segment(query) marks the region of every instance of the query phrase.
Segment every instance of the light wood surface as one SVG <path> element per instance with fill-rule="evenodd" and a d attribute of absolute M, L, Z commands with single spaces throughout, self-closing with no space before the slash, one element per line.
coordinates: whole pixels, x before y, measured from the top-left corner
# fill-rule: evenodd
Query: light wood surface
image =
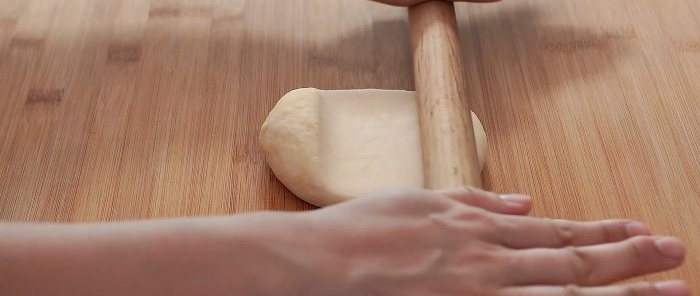
<path fill-rule="evenodd" d="M 291 89 L 307 86 L 329 89 L 373 88 L 413 89 L 410 37 L 406 10 L 361 0 L 249 0 L 110 0 L 0 0 L 0 219 L 6 221 L 104 221 L 188 215 L 228 214 L 258 210 L 305 210 L 313 208 L 289 194 L 268 170 L 256 144 L 259 127 L 278 98 Z M 489 154 L 483 176 L 485 188 L 500 192 L 524 192 L 534 196 L 534 215 L 582 220 L 622 217 L 648 222 L 655 232 L 680 236 L 690 249 L 687 262 L 682 268 L 649 278 L 684 278 L 700 293 L 700 222 L 700 57 L 700 0 L 583 0 L 571 1 L 519 0 L 493 4 L 459 4 L 457 8 L 467 89 L 472 109 L 480 116 L 489 137 Z"/>
<path fill-rule="evenodd" d="M 410 28 L 415 90 L 417 94 L 419 119 L 421 133 L 425 186 L 432 189 L 442 189 L 468 185 L 482 188 L 481 167 L 478 161 L 476 143 L 467 93 L 454 5 L 452 2 L 438 1 L 430 1 L 408 8 L 408 15 Z"/>

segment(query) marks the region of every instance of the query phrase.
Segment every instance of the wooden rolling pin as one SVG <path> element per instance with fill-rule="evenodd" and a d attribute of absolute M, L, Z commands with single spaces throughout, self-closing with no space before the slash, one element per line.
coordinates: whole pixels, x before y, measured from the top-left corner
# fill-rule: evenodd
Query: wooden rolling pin
<path fill-rule="evenodd" d="M 468 185 L 482 188 L 482 183 L 470 110 L 467 98 L 454 4 L 450 2 L 440 1 L 430 1 L 409 8 L 409 17 L 413 58 L 415 86 L 417 93 L 425 175 L 425 187 L 433 189 L 440 189 Z"/>

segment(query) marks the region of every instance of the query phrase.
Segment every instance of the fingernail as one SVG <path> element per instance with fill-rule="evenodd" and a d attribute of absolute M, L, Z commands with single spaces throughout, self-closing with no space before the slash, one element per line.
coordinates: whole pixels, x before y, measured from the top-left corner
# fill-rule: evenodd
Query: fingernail
<path fill-rule="evenodd" d="M 677 238 L 671 237 L 660 237 L 655 239 L 655 244 L 661 254 L 669 258 L 678 259 L 682 259 L 685 255 L 685 249 L 681 242 Z"/>
<path fill-rule="evenodd" d="M 630 222 L 625 225 L 625 226 L 628 236 L 632 237 L 637 236 L 644 236 L 649 235 L 651 234 L 649 229 L 643 224 L 638 222 Z"/>
<path fill-rule="evenodd" d="M 498 196 L 504 201 L 510 203 L 518 204 L 522 204 L 530 202 L 531 199 L 530 196 L 519 194 L 505 194 Z"/>
<path fill-rule="evenodd" d="M 653 284 L 659 295 L 666 296 L 686 296 L 690 295 L 687 287 L 684 281 L 677 280 L 668 281 L 660 282 Z"/>

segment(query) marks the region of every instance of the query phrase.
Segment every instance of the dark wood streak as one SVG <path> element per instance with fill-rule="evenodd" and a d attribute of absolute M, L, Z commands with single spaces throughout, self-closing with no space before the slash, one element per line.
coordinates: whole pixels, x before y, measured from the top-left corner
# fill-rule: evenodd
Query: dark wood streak
<path fill-rule="evenodd" d="M 142 52 L 141 46 L 137 44 L 119 43 L 114 43 L 109 46 L 108 51 L 108 61 L 113 62 L 135 62 L 140 60 Z"/>
<path fill-rule="evenodd" d="M 211 7 L 201 6 L 195 6 L 191 7 L 155 7 L 150 9 L 149 14 L 149 18 L 176 18 L 185 16 L 194 17 L 210 17 L 213 11 Z"/>
<path fill-rule="evenodd" d="M 597 49 L 605 48 L 612 45 L 616 41 L 620 41 L 633 40 L 637 39 L 637 33 L 633 30 L 627 30 L 629 31 L 607 32 L 603 34 L 590 36 L 584 36 L 578 37 L 574 36 L 570 39 L 549 41 L 542 42 L 541 48 L 545 51 L 554 52 L 573 52 L 582 50 Z"/>
<path fill-rule="evenodd" d="M 58 103 L 62 101 L 65 90 L 63 89 L 31 89 L 28 94 L 25 103 L 26 105 L 37 104 L 54 104 Z"/>
<path fill-rule="evenodd" d="M 26 48 L 35 48 L 42 47 L 44 44 L 45 40 L 43 38 L 25 37 L 27 38 L 19 37 L 13 37 L 10 43 L 10 47 L 13 48 L 25 49 Z"/>
<path fill-rule="evenodd" d="M 700 40 L 686 40 L 684 41 L 680 41 L 676 42 L 676 45 L 679 50 L 686 52 L 696 53 L 700 53 Z"/>
<path fill-rule="evenodd" d="M 179 17 L 182 13 L 181 9 L 170 7 L 163 7 L 159 8 L 152 8 L 149 12 L 149 16 L 150 18 L 159 17 Z"/>

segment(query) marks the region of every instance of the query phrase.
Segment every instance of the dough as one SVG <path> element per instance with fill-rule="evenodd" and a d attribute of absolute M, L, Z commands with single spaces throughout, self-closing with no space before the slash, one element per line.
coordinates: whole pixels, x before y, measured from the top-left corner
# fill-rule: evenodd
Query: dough
<path fill-rule="evenodd" d="M 262 150 L 270 167 L 278 179 L 299 198 L 317 206 L 331 205 L 368 192 L 387 187 L 422 188 L 424 184 L 419 126 L 415 93 L 411 91 L 391 90 L 320 90 L 312 88 L 292 90 L 280 99 L 262 126 L 259 138 Z M 484 166 L 487 144 L 485 132 L 478 118 L 472 113 L 480 165 Z"/>

